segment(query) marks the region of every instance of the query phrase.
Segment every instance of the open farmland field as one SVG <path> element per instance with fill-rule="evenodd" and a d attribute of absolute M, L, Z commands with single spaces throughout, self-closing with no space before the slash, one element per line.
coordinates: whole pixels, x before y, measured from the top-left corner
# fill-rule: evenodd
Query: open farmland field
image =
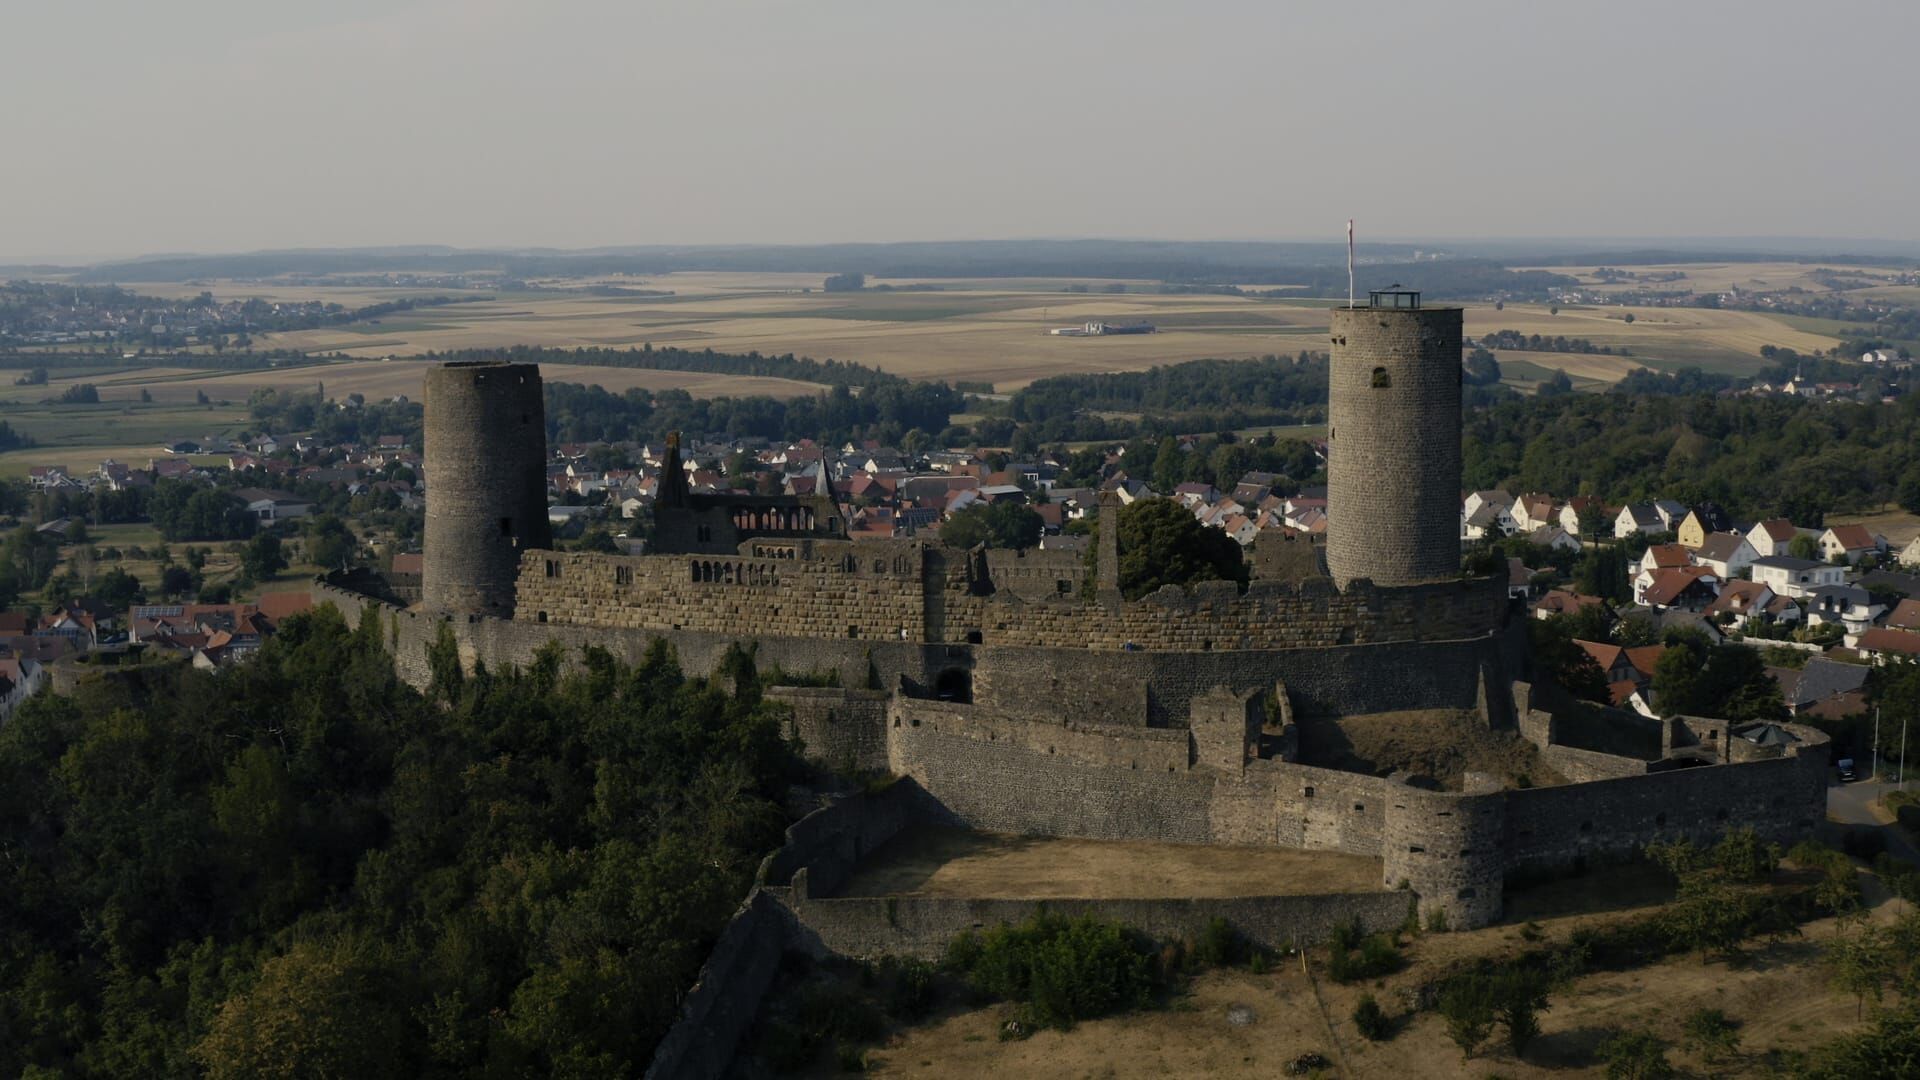
<path fill-rule="evenodd" d="M 1883 278 L 1894 272 L 1894 268 L 1773 261 L 1712 262 L 1657 264 L 1605 264 L 1611 268 L 1631 272 L 1644 277 L 1674 273 L 1686 275 L 1679 280 L 1668 282 L 1638 281 L 1602 282 L 1594 275 L 1600 266 L 1553 266 L 1532 268 L 1579 278 L 1586 287 L 1608 292 L 1661 291 L 1723 292 L 1736 288 L 1745 291 L 1776 291 L 1797 287 L 1812 292 L 1830 291 L 1818 278 L 1828 273 L 1865 278 Z"/>
<path fill-rule="evenodd" d="M 252 390 L 263 388 L 311 388 L 323 384 L 328 397 L 339 398 L 358 392 L 371 401 L 405 395 L 418 400 L 428 364 L 415 360 L 372 361 L 354 360 L 286 368 L 225 372 L 171 368 L 151 368 L 116 373 L 110 376 L 78 376 L 53 379 L 46 387 L 0 387 L 0 401 L 39 402 L 73 383 L 90 382 L 98 389 L 103 406 L 136 404 L 143 389 L 159 404 L 190 405 L 203 392 L 212 400 L 244 404 Z M 616 393 L 632 388 L 685 390 L 697 397 L 761 395 L 786 398 L 816 394 L 828 389 L 823 385 L 779 378 L 568 364 L 542 364 L 546 381 L 598 385 Z M 14 413 L 0 413 L 0 418 L 13 419 Z"/>
<path fill-rule="evenodd" d="M 1502 330 L 1586 339 L 1598 346 L 1628 347 L 1635 355 L 1629 359 L 1648 367 L 1669 370 L 1690 365 L 1731 374 L 1748 374 L 1763 365 L 1758 349 L 1769 344 L 1809 352 L 1831 348 L 1836 338 L 1793 326 L 1779 318 L 1762 313 L 1692 308 L 1561 307 L 1556 315 L 1546 305 L 1507 305 L 1502 311 L 1483 306 L 1467 308 L 1465 334 L 1474 338 Z M 1623 316 L 1633 314 L 1632 324 Z"/>
<path fill-rule="evenodd" d="M 396 313 L 368 323 L 258 336 L 257 344 L 372 359 L 415 356 L 431 351 L 524 345 L 562 348 L 655 345 L 804 356 L 869 364 L 913 378 L 988 380 L 1004 392 L 1049 375 L 1127 370 L 1202 358 L 1246 358 L 1324 348 L 1327 302 L 1300 296 L 1277 301 L 1228 296 L 1158 295 L 1139 282 L 1076 281 L 1091 291 L 1068 293 L 1062 281 L 1045 279 L 960 279 L 931 282 L 929 291 L 826 293 L 819 288 L 825 274 L 701 274 L 537 282 L 533 291 L 504 293 L 488 300 Z M 1497 329 L 1588 338 L 1598 344 L 1630 348 L 1645 366 L 1668 369 L 1691 365 L 1734 374 L 1759 367 L 1758 348 L 1769 344 L 1809 351 L 1827 348 L 1836 340 L 1818 328 L 1756 313 L 1676 308 L 1564 307 L 1554 315 L 1543 305 L 1469 306 L 1465 330 L 1474 337 Z M 349 306 L 437 290 L 215 283 L 209 287 L 219 296 L 259 294 L 278 299 L 332 299 Z M 1092 338 L 1054 337 L 1047 330 L 1091 321 L 1154 323 L 1157 334 Z M 605 296 L 589 291 L 594 285 L 672 291 L 671 297 Z M 1611 382 L 1630 367 L 1601 360 L 1584 378 Z M 1795 264 L 1728 264 L 1759 280 Z M 684 388 L 695 393 L 761 393 L 730 384 Z M 128 285 L 157 293 L 200 287 Z M 1100 290 L 1116 283 L 1137 291 L 1109 295 Z"/>

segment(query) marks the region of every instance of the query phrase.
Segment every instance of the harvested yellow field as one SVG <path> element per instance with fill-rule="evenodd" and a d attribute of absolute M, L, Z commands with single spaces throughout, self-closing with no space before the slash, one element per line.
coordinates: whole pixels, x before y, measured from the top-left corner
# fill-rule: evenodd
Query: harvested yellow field
<path fill-rule="evenodd" d="M 1606 291 L 1692 291 L 1696 293 L 1721 292 L 1736 288 L 1745 291 L 1775 291 L 1796 287 L 1815 292 L 1828 291 L 1828 287 L 1816 279 L 1821 271 L 1851 276 L 1884 277 L 1895 272 L 1894 268 L 1772 261 L 1774 262 L 1702 262 L 1647 265 L 1639 264 L 1609 264 L 1612 268 L 1631 272 L 1644 277 L 1673 273 L 1684 274 L 1682 279 L 1670 282 L 1624 281 L 1609 284 L 1600 281 L 1594 276 L 1599 266 L 1566 267 L 1562 266 L 1536 267 L 1532 269 L 1578 277 L 1586 286 Z"/>
<path fill-rule="evenodd" d="M 257 344 L 371 359 L 519 345 L 557 348 L 658 346 L 796 355 L 861 363 L 915 378 L 985 380 L 1004 391 L 1050 375 L 1139 369 L 1201 358 L 1239 359 L 1325 348 L 1326 309 L 1313 303 L 1150 293 L 1138 282 L 1076 281 L 1089 291 L 1065 292 L 1062 283 L 1043 279 L 976 279 L 923 282 L 933 289 L 827 293 L 818 288 L 825 275 L 711 273 L 544 283 L 548 288 L 488 300 L 394 313 L 378 322 L 257 336 Z M 1513 304 L 1500 311 L 1481 305 L 1467 308 L 1466 332 L 1474 336 L 1501 329 L 1581 338 L 1630 350 L 1656 368 L 1693 364 L 1736 373 L 1757 367 L 1759 347 L 1770 344 L 1808 351 L 1830 347 L 1834 340 L 1758 313 L 1678 308 L 1564 308 L 1554 315 L 1545 305 Z M 296 288 L 215 283 L 216 296 L 258 292 L 282 299 L 332 298 L 350 306 L 388 298 L 409 290 Z M 1154 323 L 1159 332 L 1140 336 L 1064 337 L 1048 331 L 1093 321 Z M 1615 380 L 1632 367 L 1606 359 L 1559 363 L 1577 378 Z M 664 297 L 594 295 L 588 285 L 672 291 Z M 655 378 L 643 385 L 705 390 Z M 1100 291 L 1113 283 L 1135 290 L 1116 295 Z M 1771 264 L 1746 264 L 1757 274 L 1773 272 Z M 748 393 L 732 382 L 717 392 Z"/>
<path fill-rule="evenodd" d="M 255 388 L 310 389 L 322 384 L 328 397 L 339 399 L 358 392 L 370 400 L 384 400 L 401 394 L 418 400 L 428 364 L 417 360 L 349 361 L 287 369 L 234 372 L 176 372 L 172 369 L 149 369 L 146 380 L 130 374 L 110 382 L 93 378 L 103 401 L 136 400 L 144 388 L 156 402 L 193 401 L 203 391 L 210 399 L 243 402 Z M 679 388 L 697 397 L 762 395 L 783 398 L 813 395 L 827 390 L 823 385 L 776 378 L 565 364 L 542 364 L 546 381 L 598 385 L 617 393 L 633 387 L 659 391 Z M 47 397 L 47 388 L 40 387 L 37 397 Z"/>
<path fill-rule="evenodd" d="M 1529 364 L 1545 369 L 1562 371 L 1575 381 L 1588 380 L 1606 383 L 1618 382 L 1630 372 L 1647 366 L 1635 358 L 1597 354 L 1579 354 L 1510 350 L 1501 350 L 1495 354 L 1504 367 Z"/>
<path fill-rule="evenodd" d="M 1695 308 L 1563 307 L 1555 315 L 1547 305 L 1508 305 L 1501 311 L 1485 305 L 1467 308 L 1464 331 L 1472 338 L 1505 329 L 1522 333 L 1587 339 L 1597 345 L 1626 346 L 1641 358 L 1651 357 L 1690 362 L 1701 361 L 1718 354 L 1721 361 L 1746 357 L 1758 364 L 1758 350 L 1765 345 L 1790 347 L 1803 352 L 1823 351 L 1835 344 L 1835 338 L 1792 327 L 1769 315 L 1753 312 Z M 1624 321 L 1627 314 L 1635 316 L 1632 324 Z"/>

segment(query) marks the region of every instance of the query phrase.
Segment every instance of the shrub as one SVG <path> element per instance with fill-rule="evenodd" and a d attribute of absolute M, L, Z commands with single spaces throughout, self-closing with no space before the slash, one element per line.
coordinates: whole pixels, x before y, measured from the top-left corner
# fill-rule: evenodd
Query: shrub
<path fill-rule="evenodd" d="M 1376 934 L 1359 941 L 1358 950 L 1342 949 L 1337 941 L 1332 945 L 1329 956 L 1328 973 L 1330 978 L 1339 983 L 1347 983 L 1388 974 L 1399 969 L 1402 963 L 1402 957 L 1390 938 L 1384 934 Z"/>
<path fill-rule="evenodd" d="M 1429 912 L 1426 922 L 1426 929 L 1431 932 L 1445 932 L 1449 927 L 1445 910 L 1437 907 Z"/>
<path fill-rule="evenodd" d="M 888 956 L 881 959 L 878 972 L 886 986 L 884 1004 L 887 1013 L 897 1019 L 909 1021 L 920 1019 L 930 1010 L 932 1004 L 934 968 L 927 962 L 915 959 Z"/>
<path fill-rule="evenodd" d="M 1449 979 L 1440 990 L 1438 1008 L 1445 1022 L 1449 1038 L 1462 1050 L 1463 1059 L 1471 1057 L 1490 1035 L 1496 1018 L 1496 1004 L 1491 981 L 1481 972 L 1467 972 Z"/>
<path fill-rule="evenodd" d="M 1711 1065 L 1737 1051 L 1740 1040 L 1735 1023 L 1720 1009 L 1701 1008 L 1689 1015 L 1684 1026 L 1687 1044 L 1697 1052 Z"/>
<path fill-rule="evenodd" d="M 1390 1036 L 1390 1022 L 1384 1010 L 1370 992 L 1362 995 L 1352 1014 L 1352 1020 L 1361 1035 L 1371 1041 L 1382 1041 Z"/>
<path fill-rule="evenodd" d="M 1537 1013 L 1548 1009 L 1546 977 L 1538 971 L 1511 966 L 1494 979 L 1493 993 L 1498 1017 L 1507 1030 L 1508 1043 L 1516 1057 L 1521 1057 L 1529 1044 L 1539 1033 Z"/>
<path fill-rule="evenodd" d="M 1606 1063 L 1606 1076 L 1611 1080 L 1663 1080 L 1676 1074 L 1666 1058 L 1666 1043 L 1652 1034 L 1644 1032 L 1618 1033 L 1599 1047 L 1600 1058 Z"/>
<path fill-rule="evenodd" d="M 1763 843 L 1752 827 L 1728 830 L 1712 851 L 1714 865 L 1730 880 L 1742 883 L 1758 882 L 1770 876 L 1777 867 L 1781 851 L 1777 845 Z"/>
<path fill-rule="evenodd" d="M 1154 988 L 1153 963 L 1139 941 L 1121 926 L 1086 917 L 1071 920 L 1042 913 L 1017 926 L 1001 925 L 974 942 L 957 939 L 948 949 L 948 965 L 965 974 L 980 992 L 1026 1005 L 1028 1018 L 1037 1026 L 1070 1027 L 1075 1022 L 1146 1005 Z"/>
<path fill-rule="evenodd" d="M 1233 963 L 1243 952 L 1244 944 L 1238 931 L 1224 918 L 1216 917 L 1208 921 L 1195 948 L 1195 958 L 1202 964 L 1208 966 L 1223 966 Z"/>

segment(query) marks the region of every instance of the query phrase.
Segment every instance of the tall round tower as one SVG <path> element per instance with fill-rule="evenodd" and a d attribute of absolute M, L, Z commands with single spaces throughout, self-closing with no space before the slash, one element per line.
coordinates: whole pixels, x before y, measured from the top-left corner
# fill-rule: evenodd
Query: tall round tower
<path fill-rule="evenodd" d="M 1368 306 L 1332 308 L 1328 461 L 1328 570 L 1339 587 L 1362 577 L 1382 585 L 1403 585 L 1455 577 L 1459 574 L 1461 451 L 1462 313 L 1458 308 L 1421 308 L 1418 292 L 1372 292 Z"/>
<path fill-rule="evenodd" d="M 546 453 L 542 380 L 537 365 L 500 362 L 462 362 L 430 367 L 425 384 L 425 474 L 427 503 L 423 568 L 423 599 L 428 608 L 446 612 L 511 616 L 522 551 L 551 546 L 546 501 Z"/>

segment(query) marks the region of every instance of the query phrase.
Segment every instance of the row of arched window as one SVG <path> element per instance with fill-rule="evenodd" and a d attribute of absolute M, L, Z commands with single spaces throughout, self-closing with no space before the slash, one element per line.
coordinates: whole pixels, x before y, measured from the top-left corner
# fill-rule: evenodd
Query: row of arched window
<path fill-rule="evenodd" d="M 729 585 L 772 586 L 778 584 L 777 574 L 773 566 L 754 563 L 717 562 L 705 560 L 698 560 L 691 563 L 691 580 L 696 583 L 711 583 Z"/>

